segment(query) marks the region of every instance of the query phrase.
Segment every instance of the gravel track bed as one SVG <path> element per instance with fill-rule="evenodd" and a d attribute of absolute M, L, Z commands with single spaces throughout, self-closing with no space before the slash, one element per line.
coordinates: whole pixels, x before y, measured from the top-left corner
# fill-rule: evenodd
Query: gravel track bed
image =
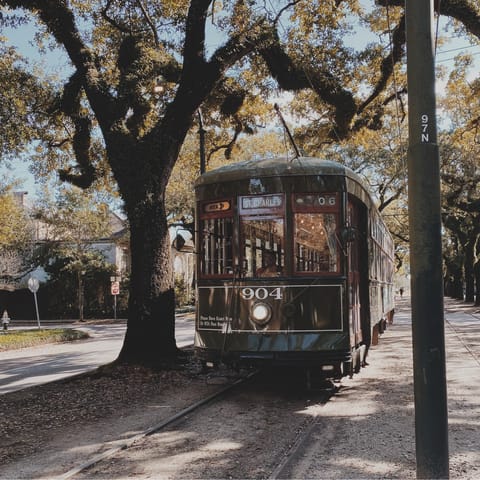
<path fill-rule="evenodd" d="M 264 372 L 246 384 L 238 387 L 226 396 L 191 414 L 171 428 L 139 440 L 127 453 L 119 452 L 112 457 L 74 478 L 163 478 L 266 478 L 282 459 L 296 439 L 312 420 L 317 409 L 321 408 L 329 395 L 322 391 L 307 391 L 304 379 L 297 376 Z"/>
<path fill-rule="evenodd" d="M 410 313 L 404 299 L 392 324 L 383 335 L 379 345 L 371 349 L 368 366 L 352 379 L 343 379 L 337 393 L 324 403 L 323 393 L 306 391 L 300 378 L 295 382 L 285 377 L 263 376 L 232 392 L 222 402 L 214 402 L 167 429 L 139 440 L 130 447 L 103 461 L 76 477 L 97 479 L 150 478 L 173 479 L 268 478 L 303 432 L 310 432 L 308 437 L 282 472 L 282 478 L 355 479 L 390 478 L 415 479 L 416 474 Z M 183 369 L 155 373 L 140 369 L 106 369 L 95 375 L 88 375 L 0 396 L 0 479 L 56 478 L 108 447 L 103 443 L 132 436 L 218 390 L 234 379 L 227 369 L 213 377 L 204 375 L 193 360 Z M 450 478 L 472 480 L 480 478 L 480 383 L 478 379 L 480 324 L 479 311 L 447 300 L 448 321 L 446 325 L 447 371 L 449 410 Z"/>

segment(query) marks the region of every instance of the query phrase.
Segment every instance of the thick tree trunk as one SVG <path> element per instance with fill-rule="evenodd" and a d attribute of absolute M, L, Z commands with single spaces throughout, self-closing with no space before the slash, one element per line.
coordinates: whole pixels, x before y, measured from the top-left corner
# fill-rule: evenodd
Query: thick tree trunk
<path fill-rule="evenodd" d="M 138 364 L 154 366 L 162 364 L 165 360 L 174 358 L 177 353 L 175 337 L 175 307 L 173 269 L 170 254 L 170 241 L 163 200 L 157 198 L 144 201 L 135 208 L 135 214 L 132 208 L 129 209 L 130 215 L 132 269 L 130 283 L 128 326 L 124 344 L 118 359 L 120 363 Z"/>
<path fill-rule="evenodd" d="M 82 271 L 77 271 L 77 275 L 78 291 L 77 293 L 78 297 L 78 305 L 79 317 L 79 321 L 83 322 L 84 320 L 84 282 L 83 275 Z"/>
<path fill-rule="evenodd" d="M 476 262 L 475 266 L 474 267 L 475 287 L 475 306 L 480 306 L 480 262 Z"/>
<path fill-rule="evenodd" d="M 474 266 L 475 288 L 475 306 L 480 306 L 480 242 L 478 238 L 477 238 L 475 250 L 476 255 L 475 256 L 476 258 Z"/>
<path fill-rule="evenodd" d="M 466 243 L 465 248 L 464 270 L 465 276 L 465 302 L 474 302 L 475 298 L 474 273 L 474 243 L 470 240 Z"/>
<path fill-rule="evenodd" d="M 446 269 L 445 276 L 445 295 L 454 298 L 463 300 L 463 260 L 458 252 L 454 255 L 444 257 Z"/>
<path fill-rule="evenodd" d="M 127 332 L 117 362 L 122 363 L 162 367 L 175 359 L 178 354 L 175 337 L 175 300 L 173 266 L 164 195 L 170 175 L 191 122 L 192 115 L 189 117 L 171 120 L 168 131 L 155 129 L 139 143 L 129 137 L 113 135 L 107 141 L 109 158 L 124 203 L 130 230 L 131 270 L 129 296 Z"/>

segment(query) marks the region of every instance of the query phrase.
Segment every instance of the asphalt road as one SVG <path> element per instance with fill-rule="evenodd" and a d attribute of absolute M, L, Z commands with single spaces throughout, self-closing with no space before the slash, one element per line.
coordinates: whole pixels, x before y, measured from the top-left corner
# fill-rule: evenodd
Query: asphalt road
<path fill-rule="evenodd" d="M 87 340 L 58 344 L 52 344 L 3 352 L 0 352 L 0 394 L 6 393 L 89 371 L 116 359 L 122 346 L 126 327 L 125 323 L 101 325 L 89 324 L 78 328 L 90 333 L 91 338 Z M 177 316 L 176 325 L 177 346 L 182 347 L 193 343 L 194 329 L 193 315 Z"/>

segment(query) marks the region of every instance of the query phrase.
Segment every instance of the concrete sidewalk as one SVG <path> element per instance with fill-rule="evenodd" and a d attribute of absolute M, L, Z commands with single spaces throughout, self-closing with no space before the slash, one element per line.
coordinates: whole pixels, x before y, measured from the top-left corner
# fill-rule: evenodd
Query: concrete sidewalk
<path fill-rule="evenodd" d="M 446 342 L 447 388 L 449 424 L 449 437 L 450 465 L 457 478 L 468 479 L 480 479 L 480 324 L 480 314 L 463 312 L 460 308 L 458 312 L 446 314 Z"/>
<path fill-rule="evenodd" d="M 127 323 L 106 324 L 89 322 L 84 324 L 68 325 L 69 328 L 74 328 L 88 332 L 91 339 L 59 344 L 48 344 L 16 350 L 0 352 L 0 394 L 14 391 L 86 372 L 113 361 L 117 358 L 123 343 Z M 176 336 L 177 344 L 180 348 L 193 343 L 194 331 L 194 322 L 193 315 L 178 315 L 176 319 Z"/>
<path fill-rule="evenodd" d="M 340 479 L 374 479 L 397 478 L 412 480 L 416 479 L 416 452 L 412 341 L 412 316 L 408 298 L 399 299 L 393 323 L 381 337 L 378 345 L 374 347 L 369 355 L 369 366 L 351 379 L 345 379 L 336 395 L 319 410 L 317 424 L 310 441 L 291 470 L 285 478 Z M 445 324 L 448 412 L 450 478 L 461 480 L 478 480 L 480 476 L 480 385 L 479 366 L 480 316 L 477 309 L 445 298 Z"/>
<path fill-rule="evenodd" d="M 449 440 L 450 470 L 450 478 L 469 479 L 474 480 L 480 478 L 480 377 L 479 373 L 480 361 L 480 309 L 456 300 L 445 298 L 445 338 L 448 410 Z M 411 322 L 411 310 L 400 312 L 408 315 L 407 321 Z M 408 298 L 404 300 L 409 302 Z"/>

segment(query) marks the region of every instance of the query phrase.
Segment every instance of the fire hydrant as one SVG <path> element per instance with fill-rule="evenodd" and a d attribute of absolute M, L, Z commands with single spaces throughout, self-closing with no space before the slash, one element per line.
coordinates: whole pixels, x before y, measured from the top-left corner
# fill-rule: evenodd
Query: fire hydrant
<path fill-rule="evenodd" d="M 10 321 L 10 317 L 9 319 L 7 310 L 4 310 L 2 317 L 2 322 L 3 330 L 6 331 L 8 330 L 8 326 Z"/>

